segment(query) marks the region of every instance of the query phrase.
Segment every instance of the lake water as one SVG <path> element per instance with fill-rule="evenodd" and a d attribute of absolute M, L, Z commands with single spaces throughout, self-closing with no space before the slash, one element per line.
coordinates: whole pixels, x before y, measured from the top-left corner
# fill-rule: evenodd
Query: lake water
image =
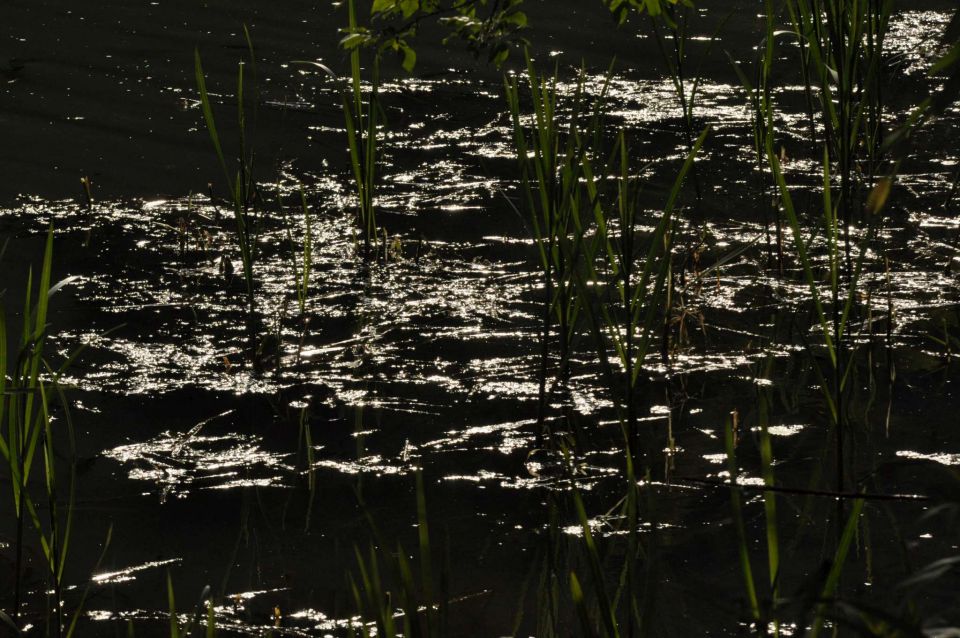
<path fill-rule="evenodd" d="M 567 427 L 584 440 L 567 472 L 536 440 L 542 278 L 529 222 L 523 214 L 501 72 L 425 30 L 414 76 L 388 62 L 381 96 L 387 120 L 377 207 L 390 244 L 388 263 L 365 268 L 358 258 L 340 82 L 292 61 L 317 59 L 342 76 L 350 65 L 337 46 L 346 11 L 327 2 L 111 2 L 11 2 L 0 9 L 0 237 L 10 237 L 0 276 L 11 333 L 18 325 L 27 263 L 38 264 L 48 223 L 55 231 L 54 279 L 76 277 L 52 298 L 48 353 L 54 361 L 87 346 L 66 374 L 78 448 L 76 511 L 65 583 L 69 610 L 89 585 L 81 635 L 111 635 L 132 622 L 138 636 L 167 632 L 166 576 L 171 573 L 181 610 L 189 610 L 208 584 L 216 595 L 220 629 L 241 634 L 345 635 L 356 611 L 347 576 L 373 539 L 415 553 L 418 532 L 414 470 L 422 470 L 438 569 L 447 575 L 451 636 L 537 635 L 543 565 L 552 554 L 576 570 L 586 570 L 570 488 L 580 489 L 614 583 L 624 554 L 618 503 L 624 492 L 620 429 L 588 335 L 574 343 Z M 666 358 L 653 353 L 644 367 L 640 422 L 656 451 L 640 535 L 657 537 L 655 631 L 663 635 L 737 635 L 747 618 L 724 455 L 724 422 L 738 412 L 742 482 L 762 485 L 758 433 L 760 397 L 768 401 L 777 484 L 804 490 L 832 490 L 833 435 L 815 371 L 827 361 L 788 229 L 783 275 L 778 272 L 767 214 L 771 197 L 755 168 L 751 112 L 726 54 L 750 66 L 763 26 L 761 3 L 739 1 L 702 9 L 688 56 L 703 72 L 695 121 L 713 128 L 696 169 L 702 201 L 687 187 L 673 240 L 679 301 Z M 844 586 L 850 598 L 900 601 L 895 585 L 917 569 L 957 553 L 954 505 L 960 500 L 957 362 L 938 339 L 958 334 L 960 228 L 954 191 L 960 157 L 957 107 L 916 134 L 868 254 L 855 333 L 857 361 L 850 380 L 849 485 L 905 499 L 869 501 Z M 646 24 L 616 28 L 599 2 L 530 3 L 532 54 L 543 69 L 559 68 L 561 93 L 570 95 L 581 60 L 595 95 L 611 58 L 617 58 L 608 107 L 611 127 L 626 127 L 645 182 L 643 224 L 653 226 L 687 149 L 680 109 Z M 220 170 L 206 131 L 194 80 L 193 49 L 199 47 L 225 147 L 235 149 L 236 64 L 248 55 L 241 25 L 249 25 L 257 60 L 256 111 L 248 114 L 261 192 L 255 272 L 260 340 L 251 356 L 240 262 L 228 205 L 210 199 L 224 197 Z M 937 54 L 936 37 L 951 19 L 947 2 L 898 7 L 891 26 L 887 123 L 895 127 L 930 88 L 925 70 Z M 834 498 L 784 493 L 778 500 L 785 591 L 798 595 L 832 556 Z M 810 150 L 796 48 L 784 40 L 775 79 L 782 158 L 799 209 L 817 219 L 819 158 Z M 956 624 L 958 577 L 950 571 L 927 592 L 919 617 Z M 310 294 L 299 312 L 292 264 L 307 234 L 298 191 L 308 202 L 313 246 Z M 0 601 L 13 584 L 13 505 L 4 495 L 0 533 Z M 764 565 L 764 510 L 761 492 L 744 491 L 744 518 L 757 565 Z M 35 542 L 27 551 L 28 617 L 42 628 L 43 559 Z M 80 178 L 90 177 L 94 202 L 86 206 Z M 113 540 L 94 572 L 109 527 Z M 822 266 L 822 233 L 812 245 Z"/>

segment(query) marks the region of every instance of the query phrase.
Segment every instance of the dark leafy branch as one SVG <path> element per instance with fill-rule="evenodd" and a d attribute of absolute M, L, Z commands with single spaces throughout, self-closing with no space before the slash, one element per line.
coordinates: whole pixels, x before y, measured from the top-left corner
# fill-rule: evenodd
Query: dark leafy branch
<path fill-rule="evenodd" d="M 527 15 L 519 9 L 523 0 L 374 0 L 371 9 L 371 26 L 360 26 L 348 30 L 340 45 L 349 50 L 358 47 L 374 47 L 380 53 L 393 52 L 399 56 L 405 69 L 412 72 L 417 60 L 416 52 L 411 43 L 423 25 L 432 22 L 445 27 L 450 32 L 444 38 L 444 44 L 457 40 L 464 42 L 477 58 L 486 55 L 488 61 L 498 66 L 505 62 L 514 46 L 526 42 L 519 33 L 527 26 Z"/>
<path fill-rule="evenodd" d="M 501 67 L 515 46 L 528 44 L 521 34 L 528 25 L 528 15 L 520 9 L 524 0 L 373 0 L 370 12 L 370 26 L 360 26 L 346 30 L 340 45 L 349 50 L 359 47 L 374 47 L 381 53 L 392 52 L 400 57 L 403 67 L 411 72 L 417 63 L 417 55 L 412 43 L 421 27 L 429 21 L 447 28 L 448 34 L 443 38 L 444 45 L 459 39 L 478 58 L 485 57 L 487 61 Z M 670 9 L 677 5 L 693 7 L 692 0 L 600 0 L 620 25 L 632 14 L 643 14 L 662 19 L 669 25 L 673 24 Z"/>

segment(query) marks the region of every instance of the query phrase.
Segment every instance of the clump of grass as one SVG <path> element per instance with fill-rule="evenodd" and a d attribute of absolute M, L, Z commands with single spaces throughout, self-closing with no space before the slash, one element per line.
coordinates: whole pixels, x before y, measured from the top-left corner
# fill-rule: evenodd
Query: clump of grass
<path fill-rule="evenodd" d="M 766 168 L 776 194 L 777 262 L 782 276 L 784 258 L 780 215 L 786 219 L 795 244 L 797 257 L 810 293 L 814 315 L 829 362 L 828 370 L 816 369 L 835 436 L 835 491 L 843 492 L 851 469 L 847 467 L 848 411 L 846 407 L 850 375 L 856 363 L 850 344 L 850 327 L 858 311 L 857 290 L 866 266 L 865 259 L 890 191 L 891 176 L 874 180 L 881 162 L 883 98 L 881 77 L 884 41 L 893 5 L 889 2 L 846 2 L 842 0 L 789 0 L 785 3 L 793 36 L 800 47 L 800 71 L 805 87 L 812 148 L 821 150 L 823 200 L 820 212 L 827 253 L 827 294 L 823 293 L 803 229 L 808 222 L 794 204 L 783 169 L 782 149 L 776 148 L 775 109 L 772 99 L 772 70 L 776 57 L 776 37 L 786 32 L 776 30 L 774 2 L 765 2 L 766 26 L 758 65 L 756 89 L 740 68 L 734 64 L 754 111 L 756 157 L 761 174 Z M 856 210 L 863 229 L 855 256 L 851 233 Z M 844 500 L 838 499 L 836 517 L 838 532 L 845 517 Z"/>
<path fill-rule="evenodd" d="M 361 46 L 355 41 L 364 37 L 359 30 L 356 15 L 355 0 L 348 0 L 348 30 L 340 45 L 349 49 L 351 73 L 349 90 L 344 95 L 343 104 L 352 173 L 357 196 L 357 221 L 362 237 L 364 260 L 375 259 L 377 254 L 378 231 L 375 207 L 375 190 L 377 181 L 378 131 L 384 120 L 379 101 L 379 52 L 374 54 L 370 88 L 365 102 L 363 92 L 361 62 Z"/>
<path fill-rule="evenodd" d="M 292 286 L 295 292 L 299 316 L 298 321 L 299 337 L 297 348 L 296 364 L 299 365 L 303 344 L 308 332 L 309 324 L 308 304 L 312 280 L 314 245 L 313 217 L 302 184 L 298 190 L 298 200 L 300 217 L 303 223 L 302 243 L 298 244 L 294 237 L 294 230 L 297 226 L 284 208 L 281 196 L 281 187 L 278 181 L 276 188 L 278 209 L 282 212 L 285 225 L 286 240 L 289 248 L 289 257 Z M 278 324 L 277 341 L 280 342 L 281 332 Z M 284 315 L 286 311 L 286 304 L 284 304 Z"/>
<path fill-rule="evenodd" d="M 168 629 L 170 638 L 187 638 L 194 635 L 194 629 L 203 629 L 203 635 L 207 638 L 213 638 L 219 634 L 216 622 L 214 601 L 211 595 L 211 589 L 209 585 L 204 587 L 198 599 L 193 612 L 185 622 L 181 622 L 181 616 L 177 610 L 175 591 L 172 577 L 169 570 L 166 575 L 166 593 L 168 609 Z M 132 624 L 128 627 L 128 633 L 133 636 L 133 629 Z"/>
<path fill-rule="evenodd" d="M 73 278 L 52 284 L 53 228 L 48 230 L 39 278 L 35 280 L 32 266 L 29 271 L 22 314 L 22 326 L 16 353 L 7 352 L 8 340 L 5 308 L 0 304 L 0 453 L 8 471 L 16 529 L 12 614 L 6 615 L 12 625 L 21 625 L 26 592 L 24 588 L 24 556 L 30 529 L 34 530 L 42 552 L 50 616 L 46 617 L 48 635 L 60 636 L 72 633 L 80 607 L 76 611 L 70 627 L 66 627 L 62 585 L 72 533 L 75 490 L 75 439 L 73 424 L 60 382 L 62 371 L 80 352 L 73 353 L 59 370 L 52 369 L 43 354 L 48 334 L 49 298 Z M 63 408 L 64 432 L 56 432 L 50 406 L 58 400 Z M 42 467 L 42 493 L 38 498 L 33 487 L 37 466 Z M 65 477 L 58 466 L 60 455 L 70 460 Z M 68 450 L 57 450 L 57 441 L 66 439 Z M 42 506 L 46 508 L 46 520 L 41 516 Z"/>
<path fill-rule="evenodd" d="M 596 220 L 596 241 L 587 251 L 577 278 L 577 288 L 591 332 L 594 337 L 604 376 L 619 413 L 627 447 L 636 459 L 641 454 L 637 398 L 640 373 L 666 305 L 666 283 L 670 267 L 669 258 L 673 219 L 682 186 L 709 132 L 706 128 L 696 141 L 677 175 L 654 231 L 646 241 L 640 236 L 638 195 L 640 183 L 631 176 L 628 147 L 625 133 L 621 132 L 617 144 L 619 171 L 614 202 L 604 205 L 599 182 L 588 159 L 584 163 L 584 173 Z M 616 363 L 611 365 L 607 347 L 612 347 Z"/>
<path fill-rule="evenodd" d="M 254 152 L 248 146 L 247 116 L 245 94 L 245 62 L 241 61 L 238 66 L 236 92 L 238 136 L 236 170 L 229 168 L 218 131 L 212 105 L 207 88 L 199 49 L 195 49 L 195 76 L 205 122 L 222 171 L 232 209 L 235 226 L 235 238 L 240 252 L 247 299 L 248 320 L 252 329 L 256 310 L 255 285 L 253 269 L 256 256 L 256 238 L 251 211 L 255 201 L 256 183 L 254 177 Z M 256 77 L 255 55 L 249 30 L 244 24 L 244 32 L 248 49 L 250 63 Z"/>
<path fill-rule="evenodd" d="M 504 81 L 512 121 L 514 142 L 520 168 L 521 191 L 534 232 L 544 284 L 539 381 L 538 437 L 545 429 L 551 339 L 556 321 L 559 356 L 558 380 L 564 385 L 568 377 L 570 349 L 582 319 L 595 337 L 601 365 L 621 413 L 627 443 L 636 455 L 639 448 L 636 398 L 638 377 L 660 316 L 656 310 L 666 303 L 663 292 L 669 271 L 669 246 L 673 216 L 682 186 L 707 135 L 707 130 L 695 140 L 671 191 L 662 216 L 648 244 L 640 240 L 637 198 L 639 183 L 632 178 L 625 132 L 618 136 L 608 160 L 602 155 L 603 129 L 602 106 L 612 72 L 612 66 L 590 114 L 585 105 L 585 78 L 581 71 L 567 114 L 567 125 L 560 125 L 556 73 L 552 81 L 539 77 L 528 54 L 527 73 L 533 105 L 533 121 L 529 136 L 521 120 L 519 83 L 515 77 Z M 617 190 L 613 203 L 606 202 L 603 177 L 612 163 L 618 163 Z M 609 361 L 608 346 L 613 348 L 622 373 L 619 378 Z"/>
<path fill-rule="evenodd" d="M 692 75 L 688 73 L 688 48 L 691 42 L 690 31 L 691 12 L 695 12 L 694 4 L 688 0 L 664 3 L 660 12 L 647 10 L 648 16 L 657 46 L 667 70 L 681 111 L 688 152 L 692 151 L 697 137 L 695 126 L 695 110 L 699 89 L 703 78 L 702 73 L 703 62 L 708 59 L 720 33 L 732 13 L 723 20 L 711 36 L 696 69 Z M 699 178 L 694 166 L 692 177 L 698 204 L 702 202 L 702 191 Z M 664 30 L 669 33 L 671 47 L 667 46 Z"/>
<path fill-rule="evenodd" d="M 756 61 L 755 80 L 751 80 L 743 69 L 728 55 L 750 102 L 753 127 L 753 142 L 757 173 L 762 181 L 759 189 L 762 197 L 767 197 L 773 202 L 770 207 L 764 207 L 765 239 L 769 262 L 774 263 L 774 243 L 771 237 L 771 215 L 775 226 L 775 260 L 778 276 L 782 277 L 784 272 L 784 260 L 782 218 L 773 195 L 776 191 L 776 183 L 772 181 L 766 168 L 767 164 L 766 156 L 767 140 L 775 137 L 775 108 L 772 98 L 773 84 L 771 79 L 776 52 L 776 16 L 772 0 L 764 0 L 765 30 L 761 45 L 757 47 L 758 57 Z M 815 131 L 811 106 L 810 114 L 811 134 Z M 808 83 L 806 96 L 810 97 L 812 90 Z"/>
<path fill-rule="evenodd" d="M 447 596 L 437 596 L 433 563 L 434 558 L 427 516 L 426 498 L 422 474 L 418 471 L 416 475 L 416 499 L 419 565 L 416 572 L 402 545 L 398 543 L 395 552 L 390 552 L 381 541 L 378 546 L 372 543 L 366 553 L 355 547 L 359 580 L 351 575 L 348 580 L 360 616 L 373 625 L 362 624 L 359 628 L 351 626 L 350 635 L 368 638 L 373 635 L 394 638 L 401 636 L 446 636 Z M 375 524 L 371 517 L 374 534 L 379 537 Z"/>
<path fill-rule="evenodd" d="M 609 74 L 595 103 L 594 117 L 586 122 L 585 74 L 581 69 L 574 93 L 564 113 L 560 112 L 556 69 L 552 78 L 540 77 L 527 53 L 527 77 L 533 109 L 532 122 L 529 132 L 521 120 L 519 83 L 516 76 L 505 78 L 505 92 L 513 126 L 513 136 L 520 174 L 521 192 L 538 251 L 544 286 L 540 340 L 538 415 L 537 436 L 542 437 L 546 430 L 550 357 L 555 323 L 559 366 L 555 377 L 564 388 L 569 378 L 570 350 L 574 339 L 580 307 L 574 274 L 583 255 L 583 248 L 589 221 L 580 217 L 585 198 L 583 161 L 599 134 L 599 113 L 609 85 Z M 566 126 L 560 120 L 567 117 Z"/>

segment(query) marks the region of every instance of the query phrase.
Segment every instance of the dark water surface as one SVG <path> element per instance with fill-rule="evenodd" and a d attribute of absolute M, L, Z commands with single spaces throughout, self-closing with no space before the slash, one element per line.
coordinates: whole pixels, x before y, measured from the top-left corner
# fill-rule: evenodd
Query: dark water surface
<path fill-rule="evenodd" d="M 88 347 L 69 372 L 80 459 L 68 601 L 86 586 L 110 524 L 114 538 L 87 601 L 86 634 L 111 635 L 131 618 L 139 636 L 164 632 L 167 570 L 186 609 L 206 584 L 227 598 L 217 612 L 221 626 L 255 634 L 280 622 L 283 635 L 343 635 L 354 610 L 345 575 L 355 566 L 353 546 L 366 547 L 374 520 L 384 538 L 416 547 L 414 469 L 423 468 L 433 535 L 450 556 L 452 631 L 457 635 L 533 634 L 540 563 L 547 533 L 547 494 L 579 483 L 598 535 L 616 529 L 611 512 L 622 494 L 619 430 L 587 338 L 576 348 L 571 389 L 575 427 L 594 432 L 571 477 L 534 444 L 541 290 L 530 229 L 508 200 L 520 201 L 500 73 L 424 35 L 416 77 L 388 69 L 382 97 L 389 122 L 378 205 L 392 247 L 388 265 L 364 269 L 356 256 L 339 82 L 290 62 L 319 59 L 341 74 L 349 67 L 336 46 L 345 12 L 326 3 L 115 2 L 13 2 L 0 9 L 0 233 L 12 238 L 0 272 L 5 304 L 19 307 L 26 263 L 40 259 L 43 229 L 54 224 L 56 274 L 77 276 L 52 302 L 51 352 L 64 357 L 81 343 Z M 757 424 L 758 391 L 770 389 L 777 481 L 787 487 L 827 489 L 832 440 L 813 362 L 823 361 L 806 286 L 789 256 L 784 278 L 772 266 L 753 156 L 750 114 L 725 54 L 709 54 L 696 115 L 714 128 L 697 169 L 704 202 L 687 193 L 676 238 L 678 268 L 686 275 L 684 333 L 666 360 L 651 356 L 642 412 L 647 435 L 663 443 L 662 468 L 644 489 L 656 497 L 661 550 L 657 624 L 666 635 L 737 634 L 745 612 L 728 491 L 695 483 L 725 478 L 723 423 L 735 409 L 750 441 Z M 956 361 L 931 337 L 957 331 L 960 294 L 956 201 L 949 198 L 960 156 L 957 109 L 922 131 L 897 183 L 862 288 L 871 312 L 860 319 L 851 419 L 856 424 L 853 477 L 872 492 L 955 498 L 960 452 Z M 599 2 L 531 3 L 531 38 L 538 61 L 558 63 L 567 93 L 582 58 L 595 93 L 611 56 L 620 60 L 611 87 L 611 120 L 628 128 L 649 183 L 642 199 L 652 226 L 686 149 L 678 107 L 652 42 L 629 28 L 615 33 Z M 241 24 L 251 25 L 260 83 L 254 134 L 264 206 L 255 272 L 263 335 L 256 365 L 250 364 L 242 282 L 223 275 L 226 261 L 241 269 L 227 208 L 210 201 L 207 184 L 221 180 L 194 89 L 193 48 L 199 45 L 226 146 L 231 149 L 236 62 L 246 56 Z M 912 569 L 957 552 L 956 530 L 926 502 L 892 501 L 868 507 L 871 581 L 848 583 L 858 593 L 888 590 Z M 936 36 L 949 19 L 946 3 L 904 3 L 892 26 L 891 125 L 924 93 Z M 787 583 L 804 582 L 829 555 L 831 500 L 785 497 L 780 501 Z M 799 206 L 815 212 L 818 163 L 806 144 L 801 82 L 784 62 L 776 93 L 787 171 Z M 762 20 L 757 2 L 732 2 L 703 10 L 705 36 L 733 10 L 718 47 L 749 64 Z M 295 297 L 288 234 L 299 249 L 307 232 L 296 194 L 302 185 L 312 213 L 313 279 L 304 322 Z M 930 596 L 930 609 L 955 622 L 957 579 L 949 575 Z M 747 493 L 748 531 L 762 553 L 763 505 L 759 494 Z M 752 444 L 741 450 L 742 480 L 761 484 L 759 457 Z M 573 510 L 560 512 L 567 544 L 580 544 Z M 0 549 L 9 549 L 11 504 L 4 499 Z M 79 179 L 90 176 L 96 202 L 84 207 Z M 0 561 L 0 596 L 11 580 L 12 564 Z M 36 588 L 43 582 L 38 548 L 31 573 Z M 705 38 L 694 42 L 694 61 L 707 49 Z M 311 429 L 312 454 L 305 453 L 304 425 Z"/>

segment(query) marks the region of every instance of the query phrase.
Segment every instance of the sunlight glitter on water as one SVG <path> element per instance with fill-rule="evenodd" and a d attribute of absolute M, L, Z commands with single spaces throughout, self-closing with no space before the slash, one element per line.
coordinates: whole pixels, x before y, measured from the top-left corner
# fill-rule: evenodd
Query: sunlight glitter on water
<path fill-rule="evenodd" d="M 955 466 L 960 465 L 960 453 L 923 453 L 906 450 L 900 450 L 896 452 L 896 457 L 914 460 L 923 460 L 930 461 L 947 466 Z"/>
<path fill-rule="evenodd" d="M 275 485 L 282 483 L 284 475 L 290 473 L 293 469 L 284 462 L 291 455 L 266 452 L 260 448 L 258 439 L 249 435 L 233 434 L 212 436 L 187 433 L 179 435 L 167 433 L 155 439 L 141 443 L 122 445 L 104 452 L 105 456 L 128 468 L 128 479 L 151 482 L 159 487 L 162 501 L 171 495 L 182 499 L 193 489 Z M 251 478 L 250 473 L 267 475 Z"/>
<path fill-rule="evenodd" d="M 129 567 L 119 570 L 96 574 L 90 579 L 94 582 L 100 584 L 112 584 L 135 580 L 137 573 L 156 568 L 173 565 L 180 563 L 182 559 L 168 559 L 170 560 L 155 561 Z"/>
<path fill-rule="evenodd" d="M 57 218 L 61 231 L 93 224 L 93 239 L 121 230 L 133 240 L 132 254 L 106 253 L 109 258 L 153 265 L 127 274 L 125 282 L 93 271 L 74 285 L 76 295 L 125 321 L 141 323 L 149 316 L 152 327 L 101 338 L 95 332 L 62 334 L 62 341 L 87 343 L 103 361 L 95 370 L 69 373 L 76 386 L 147 394 L 197 386 L 237 393 L 268 393 L 290 384 L 307 382 L 328 388 L 328 402 L 375 407 L 424 419 L 444 418 L 447 397 L 473 402 L 478 396 L 505 406 L 531 404 L 539 389 L 532 378 L 537 322 L 534 300 L 540 291 L 528 237 L 485 233 L 475 242 L 416 239 L 417 224 L 396 223 L 403 253 L 386 268 L 362 275 L 353 263 L 353 240 L 344 218 L 345 185 L 327 176 L 313 184 L 286 172 L 278 196 L 292 197 L 303 180 L 314 206 L 314 289 L 306 305 L 312 327 L 301 335 L 290 299 L 289 253 L 283 249 L 290 223 L 296 243 L 306 228 L 301 215 L 264 219 L 263 254 L 255 269 L 263 290 L 259 304 L 266 319 L 277 323 L 284 345 L 276 357 L 288 371 L 269 375 L 241 365 L 244 347 L 239 282 L 224 282 L 218 263 L 233 251 L 229 230 L 218 224 L 219 206 L 199 197 L 155 199 L 134 204 L 100 203 L 92 218 L 69 202 L 27 201 L 18 213 L 29 219 Z M 410 167 L 387 174 L 379 202 L 388 213 L 446 215 L 452 207 L 482 210 L 499 185 L 475 161 L 511 157 L 508 128 L 500 115 L 484 115 L 501 107 L 485 90 L 413 79 L 384 87 L 384 93 L 415 102 L 421 95 L 479 90 L 473 112 L 438 118 L 395 132 L 389 144 L 415 156 Z M 772 354 L 788 358 L 795 350 L 790 345 L 747 352 L 737 345 L 762 337 L 725 316 L 763 312 L 748 303 L 773 291 L 801 306 L 810 298 L 806 286 L 767 277 L 755 256 L 767 230 L 755 222 L 727 223 L 707 221 L 704 266 L 719 265 L 689 289 L 689 305 L 703 320 L 690 316 L 690 344 L 675 351 L 666 363 L 651 353 L 648 371 L 663 377 L 743 371 Z M 211 450 L 195 448 L 178 463 L 169 459 L 172 437 L 116 448 L 107 455 L 127 465 L 149 460 L 130 474 L 168 489 L 183 482 L 227 486 L 279 484 L 290 470 L 281 456 L 261 451 L 255 439 L 232 436 L 195 441 Z M 933 308 L 947 307 L 960 297 L 956 280 L 929 270 L 914 269 L 891 272 L 892 304 L 897 316 L 894 334 L 905 334 Z M 670 82 L 633 82 L 617 78 L 610 84 L 611 116 L 631 126 L 650 125 L 679 117 Z M 735 86 L 706 82 L 699 108 L 723 129 L 741 128 L 749 118 Z M 529 435 L 502 434 L 468 424 L 448 438 L 424 441 L 425 449 L 473 449 L 473 440 L 500 439 L 483 447 L 509 454 L 528 445 Z M 572 379 L 572 402 L 581 415 L 601 415 L 613 407 L 608 393 L 591 373 Z M 375 455 L 356 461 L 320 460 L 316 466 L 345 473 L 394 474 L 406 469 Z M 187 331 L 151 312 L 176 310 L 192 324 Z M 885 310 L 883 274 L 873 274 L 879 317 Z M 269 475 L 242 479 L 234 475 L 237 468 L 266 470 Z M 438 149 L 454 149 L 440 161 L 415 159 Z M 601 75 L 587 78 L 588 93 L 600 91 Z M 336 126 L 315 135 L 341 135 Z M 692 238 L 699 230 L 692 222 L 686 231 Z M 569 94 L 575 86 L 567 81 L 560 88 Z M 695 346 L 698 341 L 711 345 L 706 352 Z"/>
<path fill-rule="evenodd" d="M 80 276 L 54 297 L 49 349 L 64 358 L 80 344 L 89 348 L 63 379 L 82 402 L 75 411 L 100 448 L 83 450 L 79 472 L 133 488 L 123 503 L 171 517 L 198 506 L 257 502 L 265 524 L 244 538 L 255 555 L 246 589 L 215 608 L 219 628 L 229 632 L 343 635 L 360 621 L 323 605 L 323 592 L 285 608 L 293 588 L 260 589 L 320 573 L 323 588 L 331 578 L 306 557 L 337 533 L 357 516 L 353 496 L 364 481 L 378 509 L 412 503 L 412 474 L 422 470 L 442 496 L 435 512 L 477 535 L 485 548 L 512 544 L 502 529 L 540 534 L 545 502 L 575 489 L 588 496 L 589 526 L 598 537 L 629 533 L 617 510 L 623 493 L 622 382 L 605 377 L 607 363 L 619 372 L 616 352 L 603 364 L 587 328 L 576 333 L 568 388 L 548 383 L 546 421 L 537 420 L 539 338 L 545 290 L 518 180 L 511 127 L 498 80 L 477 80 L 460 69 L 444 75 L 386 81 L 381 88 L 386 116 L 375 204 L 387 236 L 384 265 L 361 265 L 340 107 L 342 83 L 273 59 L 264 64 L 263 117 L 281 117 L 319 158 L 269 158 L 255 206 L 255 314 L 248 329 L 244 282 L 231 209 L 214 174 L 213 199 L 205 195 L 210 175 L 198 173 L 173 189 L 153 188 L 140 198 L 82 202 L 26 196 L 0 215 L 3 226 L 24 237 L 56 224 L 58 261 Z M 768 427 L 778 485 L 806 485 L 828 454 L 833 432 L 817 386 L 817 375 L 832 376 L 831 359 L 791 231 L 776 204 L 767 169 L 757 169 L 749 99 L 721 59 L 722 72 L 699 83 L 692 124 L 685 122 L 671 80 L 638 79 L 650 69 L 617 71 L 608 90 L 609 130 L 627 129 L 634 173 L 644 184 L 638 228 L 645 239 L 658 220 L 692 128 L 713 127 L 694 169 L 703 193 L 684 188 L 673 231 L 672 307 L 663 312 L 639 377 L 638 423 L 654 475 L 642 490 L 664 494 L 660 540 L 681 559 L 704 536 L 720 538 L 731 524 L 722 421 L 733 407 L 740 411 L 739 484 L 762 488 L 757 450 L 761 396 L 775 414 Z M 956 168 L 957 110 L 953 109 L 916 139 L 928 157 L 908 157 L 868 251 L 849 344 L 864 359 L 849 374 L 850 393 L 868 404 L 846 408 L 883 432 L 852 479 L 871 481 L 889 469 L 960 465 L 953 435 L 956 310 L 960 297 L 957 224 L 950 198 Z M 803 90 L 789 65 L 776 80 L 776 149 L 801 214 L 818 294 L 830 313 L 829 267 L 821 215 L 820 147 L 808 143 Z M 884 72 L 906 69 L 911 97 L 936 52 L 932 36 L 946 24 L 947 13 L 905 10 L 893 22 Z M 286 515 L 316 495 L 325 526 L 288 552 Z M 208 152 L 196 91 L 163 82 L 163 93 Z M 90 611 L 92 620 L 169 622 L 165 611 Z M 175 558 L 98 574 L 96 583 L 128 583 Z M 296 294 L 308 225 L 312 236 L 310 288 L 301 308 Z M 196 429 L 194 414 L 226 403 L 243 413 Z M 749 532 L 763 525 L 760 489 L 744 490 Z M 574 92 L 573 68 L 559 50 L 561 112 Z M 897 92 L 882 120 L 893 128 L 909 113 Z M 213 95 L 218 116 L 233 109 L 235 96 L 221 85 Z M 864 221 L 855 210 L 850 252 L 858 260 Z M 583 533 L 575 518 L 565 511 L 559 529 L 573 538 Z M 587 96 L 598 96 L 604 77 L 591 70 L 586 79 Z M 127 93 L 153 75 L 139 59 Z M 259 138 L 258 157 L 284 153 L 269 137 Z M 777 34 L 780 56 L 799 53 L 788 34 Z M 754 74 L 752 40 L 739 64 Z M 69 114 L 71 126 L 89 127 L 94 117 Z M 793 510 L 784 507 L 779 522 L 790 531 Z M 253 396 L 264 408 L 261 415 L 239 399 Z M 882 422 L 892 398 L 903 411 Z M 691 46 L 702 51 L 710 39 L 700 33 Z M 210 546 L 225 544 L 222 521 Z M 882 535 L 861 535 L 858 550 Z M 695 566 L 706 568 L 728 545 Z M 176 416 L 150 412 L 159 403 Z M 278 525 L 285 540 L 270 545 Z M 552 448 L 577 449 L 568 459 Z M 309 211 L 299 209 L 302 187 Z"/>

